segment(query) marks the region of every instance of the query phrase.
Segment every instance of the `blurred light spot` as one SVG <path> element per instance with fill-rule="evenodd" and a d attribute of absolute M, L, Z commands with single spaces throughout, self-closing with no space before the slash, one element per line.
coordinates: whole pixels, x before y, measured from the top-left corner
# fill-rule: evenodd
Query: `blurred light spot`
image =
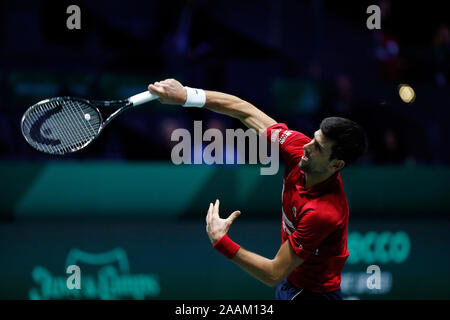
<path fill-rule="evenodd" d="M 399 51 L 399 49 L 398 45 L 395 41 L 389 40 L 391 41 L 387 41 L 386 48 L 388 52 L 392 55 L 397 55 Z"/>
<path fill-rule="evenodd" d="M 415 99 L 415 93 L 412 87 L 406 84 L 403 84 L 399 86 L 399 94 L 401 99 L 406 103 L 412 103 Z"/>

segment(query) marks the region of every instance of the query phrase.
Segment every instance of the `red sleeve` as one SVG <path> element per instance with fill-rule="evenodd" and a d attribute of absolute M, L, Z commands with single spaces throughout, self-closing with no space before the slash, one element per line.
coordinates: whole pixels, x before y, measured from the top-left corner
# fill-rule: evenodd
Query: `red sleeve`
<path fill-rule="evenodd" d="M 294 232 L 289 235 L 288 238 L 295 253 L 302 259 L 306 260 L 312 256 L 319 254 L 318 250 L 323 240 L 335 230 L 336 226 L 334 220 L 329 218 L 330 216 L 322 214 L 315 210 L 311 209 L 306 211 L 301 218 Z"/>
<path fill-rule="evenodd" d="M 278 123 L 266 129 L 267 138 L 270 139 L 269 142 L 278 143 L 280 152 L 285 163 L 286 171 L 288 173 L 291 169 L 293 167 L 299 163 L 301 158 L 304 154 L 303 146 L 311 141 L 311 139 L 305 135 L 297 131 L 289 130 L 285 123 Z"/>

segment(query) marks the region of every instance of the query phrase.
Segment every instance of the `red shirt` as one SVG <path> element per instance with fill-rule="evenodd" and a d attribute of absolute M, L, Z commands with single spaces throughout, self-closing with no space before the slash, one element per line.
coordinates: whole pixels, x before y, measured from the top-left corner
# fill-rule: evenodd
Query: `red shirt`
<path fill-rule="evenodd" d="M 303 146 L 312 140 L 300 132 L 289 130 L 285 124 L 279 123 L 268 128 L 267 133 L 273 142 L 278 142 L 280 152 L 285 163 L 285 169 L 282 196 L 282 217 L 281 236 L 282 244 L 287 240 L 289 240 L 294 252 L 305 261 L 286 278 L 297 287 L 320 293 L 338 290 L 340 286 L 342 269 L 349 254 L 347 246 L 347 232 L 349 211 L 340 173 L 335 174 L 321 183 L 309 188 L 304 188 L 305 176 L 304 172 L 299 169 L 299 163 L 304 153 Z M 275 133 L 278 133 L 278 139 L 276 139 Z"/>

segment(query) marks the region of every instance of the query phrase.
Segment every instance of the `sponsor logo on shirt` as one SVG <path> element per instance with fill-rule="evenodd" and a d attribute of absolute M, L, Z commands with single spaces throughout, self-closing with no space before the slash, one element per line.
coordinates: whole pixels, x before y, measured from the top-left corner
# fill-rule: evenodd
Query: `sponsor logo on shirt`
<path fill-rule="evenodd" d="M 279 135 L 279 134 L 281 131 L 281 129 L 276 129 L 272 131 L 271 136 L 271 141 L 274 142 L 280 138 Z"/>
<path fill-rule="evenodd" d="M 283 144 L 287 138 L 288 137 L 292 134 L 292 131 L 288 130 L 286 130 L 281 136 L 279 141 L 281 145 L 282 144 Z"/>
<path fill-rule="evenodd" d="M 288 130 L 284 131 L 280 136 L 281 129 L 274 129 L 271 134 L 271 138 L 272 142 L 276 142 L 278 140 L 280 144 L 283 144 L 286 140 L 293 132 L 294 131 Z"/>
<path fill-rule="evenodd" d="M 286 232 L 288 233 L 288 235 L 295 231 L 295 227 L 293 223 L 289 220 L 284 211 L 282 207 L 283 224 L 283 227 Z"/>

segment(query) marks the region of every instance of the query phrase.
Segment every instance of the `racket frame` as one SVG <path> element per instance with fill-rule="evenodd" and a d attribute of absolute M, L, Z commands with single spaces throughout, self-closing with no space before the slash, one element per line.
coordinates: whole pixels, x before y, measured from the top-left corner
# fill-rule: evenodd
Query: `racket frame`
<path fill-rule="evenodd" d="M 100 101 L 102 100 L 89 100 L 81 98 L 75 97 L 65 96 L 60 97 L 55 97 L 43 100 L 39 102 L 28 108 L 24 114 L 21 119 L 21 131 L 23 136 L 29 145 L 33 147 L 34 149 L 47 154 L 58 155 L 62 155 L 75 152 L 85 148 L 90 144 L 97 139 L 101 132 L 107 124 L 124 111 L 134 106 L 128 99 L 122 100 Z M 33 145 L 34 141 L 30 141 L 26 134 L 24 132 L 24 122 L 28 115 L 31 111 L 37 108 L 41 105 L 48 103 L 62 101 L 60 100 L 66 101 L 68 100 L 81 102 L 87 105 L 96 111 L 98 115 L 100 120 L 100 124 L 98 130 L 95 134 L 95 136 L 84 144 L 76 148 L 73 148 L 65 152 L 47 152 L 43 150 L 36 149 Z M 103 116 L 99 109 L 99 107 L 103 109 L 116 107 L 119 108 L 109 115 L 105 121 Z"/>
<path fill-rule="evenodd" d="M 49 98 L 41 101 L 28 108 L 22 117 L 21 122 L 21 132 L 28 144 L 35 149 L 44 153 L 56 155 L 62 155 L 75 152 L 83 149 L 97 139 L 103 129 L 108 124 L 121 113 L 126 110 L 144 103 L 157 99 L 159 97 L 147 91 L 145 91 L 128 98 L 129 99 L 104 101 L 100 100 L 91 100 L 75 97 L 66 96 Z M 96 111 L 99 116 L 100 122 L 99 128 L 94 137 L 81 146 L 76 148 L 73 148 L 65 152 L 48 152 L 35 148 L 31 142 L 24 133 L 24 122 L 28 114 L 37 107 L 43 104 L 55 101 L 62 101 L 66 100 L 82 102 Z M 102 114 L 98 108 L 118 108 L 117 110 L 110 114 L 106 120 L 104 120 Z"/>

